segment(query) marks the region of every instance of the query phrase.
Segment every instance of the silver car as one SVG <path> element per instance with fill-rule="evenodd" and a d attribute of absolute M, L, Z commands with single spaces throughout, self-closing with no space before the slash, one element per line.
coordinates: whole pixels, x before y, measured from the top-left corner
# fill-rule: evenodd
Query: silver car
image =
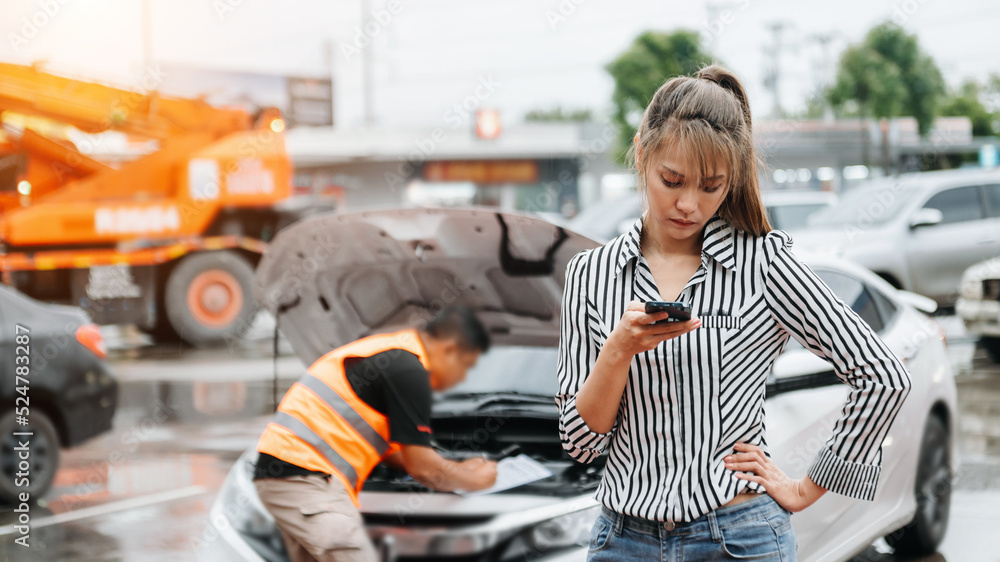
<path fill-rule="evenodd" d="M 985 349 L 993 362 L 1000 363 L 1000 256 L 973 265 L 964 272 L 960 284 L 960 292 L 956 307 L 956 314 L 962 319 L 968 335 L 979 338 L 977 343 Z"/>
<path fill-rule="evenodd" d="M 809 222 L 809 230 L 794 232 L 795 247 L 842 256 L 873 270 L 896 287 L 930 297 L 943 306 L 951 306 L 957 301 L 960 276 L 969 266 L 984 259 L 1000 255 L 1000 169 L 994 170 L 954 170 L 916 173 L 881 179 L 858 186 L 843 194 L 838 205 L 816 214 Z"/>
<path fill-rule="evenodd" d="M 558 413 L 555 403 L 560 304 L 567 260 L 580 250 L 600 244 L 535 217 L 478 208 L 365 211 L 307 219 L 279 233 L 257 270 L 257 295 L 271 312 L 282 310 L 278 323 L 298 356 L 307 366 L 325 352 L 359 337 L 410 326 L 442 303 L 460 302 L 473 307 L 490 330 L 494 343 L 461 385 L 436 398 L 432 420 L 436 444 L 443 454 L 456 459 L 483 453 L 496 456 L 514 447 L 545 465 L 554 475 L 531 484 L 481 497 L 431 491 L 383 465 L 367 481 L 359 498 L 368 531 L 387 560 L 436 559 L 457 555 L 461 560 L 585 560 L 589 535 L 599 507 L 592 497 L 603 474 L 604 456 L 590 464 L 575 463 L 563 450 L 557 433 Z M 932 300 L 893 289 L 887 282 L 855 264 L 831 257 L 809 257 L 808 264 L 876 330 L 912 371 L 913 389 L 884 443 L 883 473 L 874 503 L 826 493 L 813 507 L 793 515 L 800 561 L 846 560 L 882 536 L 899 549 L 923 553 L 933 552 L 947 529 L 951 484 L 957 461 L 955 387 L 940 328 L 924 313 L 935 308 Z M 798 344 L 791 344 L 775 363 L 767 385 L 768 444 L 774 459 L 793 478 L 801 477 L 831 431 L 851 388 L 838 379 L 829 364 Z M 202 560 L 286 560 L 280 534 L 258 498 L 250 476 L 256 452 L 251 448 L 234 464 L 213 505 L 199 555 Z"/>

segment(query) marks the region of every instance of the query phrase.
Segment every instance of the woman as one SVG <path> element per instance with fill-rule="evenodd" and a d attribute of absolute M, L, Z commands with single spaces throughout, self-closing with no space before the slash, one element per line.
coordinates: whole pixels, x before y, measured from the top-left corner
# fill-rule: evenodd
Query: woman
<path fill-rule="evenodd" d="M 734 74 L 715 64 L 699 71 L 696 77 L 678 76 L 661 85 L 645 110 L 628 157 L 634 158 L 644 210 L 630 230 L 599 248 L 579 252 L 568 263 L 563 297 L 558 371 L 561 438 L 565 448 L 578 462 L 591 462 L 609 448 L 606 469 L 595 497 L 604 505 L 591 534 L 589 560 L 659 559 L 663 552 L 684 560 L 739 559 L 794 561 L 797 547 L 789 515 L 811 505 L 828 490 L 862 500 L 873 500 L 880 472 L 882 443 L 911 385 L 908 371 L 875 332 L 792 253 L 790 235 L 770 228 L 760 197 L 749 106 L 744 89 Z M 765 437 L 764 396 L 766 373 L 791 336 L 827 361 L 852 391 L 831 434 L 801 479 L 792 479 L 771 461 Z M 644 301 L 685 301 L 691 305 L 690 321 L 652 324 L 670 313 L 644 313 Z"/>

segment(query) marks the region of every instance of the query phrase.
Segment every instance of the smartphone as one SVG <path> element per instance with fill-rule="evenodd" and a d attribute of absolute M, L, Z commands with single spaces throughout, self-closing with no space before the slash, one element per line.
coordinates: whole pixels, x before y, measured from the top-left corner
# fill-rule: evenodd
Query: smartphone
<path fill-rule="evenodd" d="M 690 320 L 690 313 L 691 309 L 690 304 L 683 302 L 650 301 L 645 303 L 645 312 L 649 314 L 667 311 L 670 313 L 668 318 L 652 323 L 657 324 L 665 322 L 681 322 Z"/>

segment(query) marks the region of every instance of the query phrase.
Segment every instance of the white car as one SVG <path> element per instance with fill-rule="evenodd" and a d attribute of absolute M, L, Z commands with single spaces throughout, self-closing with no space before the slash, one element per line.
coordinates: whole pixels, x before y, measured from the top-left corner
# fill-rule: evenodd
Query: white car
<path fill-rule="evenodd" d="M 854 261 L 874 271 L 897 287 L 933 298 L 943 307 L 956 304 L 959 281 L 963 271 L 974 263 L 1000 255 L 1000 170 L 961 169 L 903 174 L 897 177 L 881 178 L 855 187 L 843 194 L 838 204 L 813 216 L 806 230 L 794 232 L 793 238 L 797 248 L 838 255 Z"/>
<path fill-rule="evenodd" d="M 805 228 L 809 219 L 818 212 L 835 205 L 838 201 L 838 194 L 828 191 L 804 190 L 770 191 L 762 192 L 762 198 L 768 218 L 772 228 L 793 232 Z"/>
<path fill-rule="evenodd" d="M 564 224 L 558 223 L 577 232 L 598 240 L 610 239 L 626 231 L 641 214 L 641 201 L 638 194 L 631 192 L 615 199 L 593 203 L 583 211 Z M 806 223 L 813 215 L 836 204 L 839 196 L 832 192 L 809 190 L 796 190 L 794 191 L 766 191 L 762 193 L 762 201 L 772 228 L 795 232 L 806 227 Z"/>
<path fill-rule="evenodd" d="M 956 313 L 962 319 L 968 334 L 979 338 L 978 342 L 987 352 L 993 362 L 1000 363 L 1000 256 L 976 264 L 966 269 L 962 276 L 959 286 L 959 297 L 956 303 Z"/>
<path fill-rule="evenodd" d="M 579 251 L 600 244 L 535 217 L 478 208 L 419 209 L 351 212 L 307 219 L 280 232 L 257 269 L 257 295 L 271 312 L 281 309 L 280 327 L 301 360 L 308 365 L 328 350 L 365 335 L 411 326 L 443 303 L 459 302 L 472 306 L 489 329 L 494 343 L 461 385 L 436 398 L 432 422 L 437 445 L 444 455 L 457 458 L 483 453 L 497 455 L 514 447 L 550 468 L 554 476 L 507 491 L 478 497 L 431 491 L 385 466 L 376 468 L 359 497 L 369 533 L 387 560 L 432 559 L 457 556 L 464 560 L 585 560 L 588 539 L 598 508 L 593 498 L 606 456 L 590 464 L 577 464 L 563 451 L 557 433 L 558 413 L 555 403 L 560 304 L 567 261 Z M 829 493 L 808 509 L 793 515 L 800 561 L 845 560 L 884 535 L 893 544 L 917 552 L 933 552 L 945 534 L 956 455 L 955 388 L 940 329 L 923 311 L 934 310 L 933 301 L 897 290 L 867 270 L 838 259 L 817 257 L 807 260 L 824 280 L 872 325 L 912 371 L 913 387 L 885 443 L 882 477 L 874 503 Z M 791 477 L 800 477 L 831 431 L 849 392 L 828 364 L 800 346 L 791 346 L 775 363 L 767 388 L 768 443 L 774 459 Z M 212 508 L 200 556 L 203 560 L 286 560 L 280 534 L 257 497 L 250 476 L 256 453 L 251 447 L 232 468 Z"/>

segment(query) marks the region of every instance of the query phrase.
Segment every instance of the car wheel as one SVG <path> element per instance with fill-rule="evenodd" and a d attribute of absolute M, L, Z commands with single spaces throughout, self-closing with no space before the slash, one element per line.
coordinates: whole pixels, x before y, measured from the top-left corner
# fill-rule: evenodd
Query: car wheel
<path fill-rule="evenodd" d="M 986 351 L 992 362 L 996 363 L 1000 363 L 1000 338 L 984 336 L 980 340 L 980 344 Z"/>
<path fill-rule="evenodd" d="M 6 412 L 0 419 L 0 468 L 4 476 L 0 484 L 0 499 L 9 502 L 19 501 L 19 494 L 26 492 L 36 501 L 48 492 L 58 469 L 60 453 L 58 435 L 53 423 L 40 409 L 32 408 L 28 417 L 28 424 L 18 425 L 14 410 Z M 27 440 L 27 458 L 22 460 L 20 445 Z M 27 486 L 20 486 L 24 477 L 16 475 L 19 472 L 27 472 Z M 29 436 L 16 436 L 15 432 L 33 433 Z M 22 462 L 28 462 L 28 471 L 23 470 Z"/>
<path fill-rule="evenodd" d="M 182 259 L 172 271 L 165 286 L 164 298 L 166 313 L 172 327 L 182 339 L 196 346 L 206 346 L 220 344 L 232 338 L 240 338 L 249 329 L 258 309 L 253 293 L 253 268 L 249 262 L 237 253 L 230 251 L 213 251 L 191 254 Z"/>
<path fill-rule="evenodd" d="M 927 420 L 922 440 L 915 489 L 917 504 L 917 510 L 913 520 L 906 526 L 885 537 L 886 542 L 900 554 L 928 555 L 935 552 L 945 536 L 949 519 L 952 475 L 950 457 L 950 436 L 943 422 L 937 415 L 930 415 Z"/>

